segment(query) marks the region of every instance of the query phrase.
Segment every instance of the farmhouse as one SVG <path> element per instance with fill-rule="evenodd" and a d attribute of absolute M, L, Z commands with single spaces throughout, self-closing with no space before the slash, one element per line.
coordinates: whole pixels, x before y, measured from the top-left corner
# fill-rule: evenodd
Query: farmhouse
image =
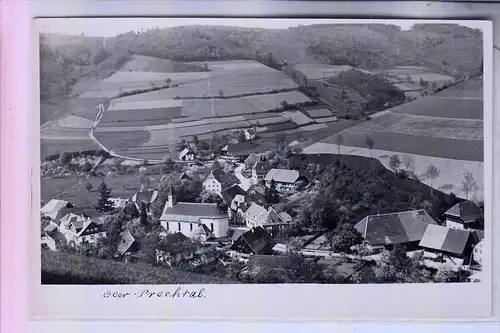
<path fill-rule="evenodd" d="M 119 254 L 123 255 L 127 253 L 137 252 L 138 248 L 138 243 L 130 232 L 129 230 L 124 230 L 120 235 L 120 242 L 118 245 L 117 250 Z"/>
<path fill-rule="evenodd" d="M 245 160 L 244 162 L 246 170 L 247 169 L 251 169 L 255 164 L 256 163 L 261 160 L 260 154 L 250 154 Z"/>
<path fill-rule="evenodd" d="M 193 150 L 189 148 L 184 148 L 179 154 L 179 160 L 184 161 L 193 161 L 195 158 L 195 154 Z"/>
<path fill-rule="evenodd" d="M 301 183 L 306 183 L 309 181 L 305 175 L 301 175 L 298 170 L 276 169 L 271 169 L 266 175 L 264 179 L 267 187 L 269 188 L 273 180 L 276 184 L 276 189 L 281 192 L 294 192 Z"/>
<path fill-rule="evenodd" d="M 283 228 L 289 224 L 285 221 L 283 216 L 279 214 L 271 207 L 266 208 L 253 202 L 244 214 L 245 223 L 248 228 L 253 228 L 262 227 L 273 236 L 275 236 L 279 230 Z"/>
<path fill-rule="evenodd" d="M 83 215 L 78 215 L 71 213 L 69 213 L 61 219 L 58 230 L 64 235 L 68 244 L 73 246 L 85 243 L 96 243 L 98 239 L 104 238 L 106 237 L 106 233 L 103 227 L 103 222 L 100 217 L 90 218 Z"/>
<path fill-rule="evenodd" d="M 261 227 L 258 227 L 240 234 L 231 246 L 230 249 L 239 253 L 248 254 L 268 254 L 272 249 L 273 245 L 271 235 Z"/>
<path fill-rule="evenodd" d="M 129 200 L 130 202 L 135 203 L 137 209 L 140 209 L 141 203 L 144 202 L 145 203 L 147 208 L 149 209 L 149 205 L 155 201 L 158 195 L 158 191 L 156 190 L 151 190 L 147 191 L 140 191 L 135 193 Z"/>
<path fill-rule="evenodd" d="M 241 143 L 231 143 L 227 145 L 221 149 L 221 155 L 227 158 L 234 159 L 234 160 L 243 161 L 247 158 L 253 153 L 258 153 L 256 146 L 249 142 L 245 142 Z"/>
<path fill-rule="evenodd" d="M 252 129 L 245 129 L 244 131 L 245 139 L 249 141 L 250 140 L 254 140 L 256 137 L 256 133 L 255 129 L 251 128 Z"/>
<path fill-rule="evenodd" d="M 472 258 L 473 260 L 474 261 L 481 266 L 483 265 L 485 259 L 484 246 L 485 241 L 483 239 L 477 243 L 473 248 Z"/>
<path fill-rule="evenodd" d="M 483 212 L 477 207 L 475 203 L 468 201 L 464 201 L 454 205 L 443 214 L 445 221 L 445 225 L 450 228 L 459 229 L 482 229 L 481 222 Z"/>
<path fill-rule="evenodd" d="M 48 232 L 47 232 L 42 236 L 41 241 L 43 247 L 43 243 L 44 244 L 50 249 L 53 251 L 56 251 L 58 247 L 59 247 L 66 242 L 65 235 L 56 229 L 55 229 Z"/>
<path fill-rule="evenodd" d="M 425 210 L 414 210 L 394 213 L 373 215 L 367 216 L 354 226 L 361 234 L 371 247 L 377 248 L 380 247 L 391 247 L 396 244 L 404 244 L 411 248 L 416 247 L 422 238 L 428 225 L 438 225 L 428 214 Z"/>
<path fill-rule="evenodd" d="M 252 183 L 257 184 L 264 179 L 267 174 L 271 169 L 271 165 L 266 161 L 258 161 L 253 165 L 252 170 Z"/>
<path fill-rule="evenodd" d="M 224 199 L 228 207 L 228 218 L 232 218 L 233 214 L 235 214 L 242 203 L 246 202 L 248 197 L 248 193 L 237 184 L 234 184 L 224 191 Z"/>
<path fill-rule="evenodd" d="M 449 256 L 462 259 L 471 254 L 474 241 L 471 232 L 467 230 L 450 228 L 445 226 L 432 225 L 428 225 L 422 238 L 418 245 L 421 247 L 432 252 L 437 252 Z"/>
<path fill-rule="evenodd" d="M 57 213 L 62 209 L 68 208 L 72 208 L 73 206 L 72 204 L 67 201 L 63 200 L 55 199 L 51 199 L 47 204 L 43 206 L 41 210 L 42 216 L 48 217 L 52 220 L 56 218 Z"/>
<path fill-rule="evenodd" d="M 227 236 L 228 230 L 228 218 L 226 214 L 222 213 L 216 204 L 208 203 L 193 203 L 179 202 L 174 205 L 173 196 L 169 195 L 162 214 L 160 218 L 161 225 L 168 231 L 173 232 L 180 232 L 187 237 L 194 237 L 200 234 L 198 228 L 202 225 L 207 226 L 202 230 L 208 230 L 213 237 L 219 238 Z"/>
<path fill-rule="evenodd" d="M 53 219 L 51 219 L 51 225 L 52 223 L 55 227 L 59 227 L 60 224 L 62 219 L 64 218 L 69 214 L 77 215 L 78 216 L 82 216 L 85 218 L 97 218 L 101 216 L 102 215 L 93 208 L 94 207 L 88 206 L 82 206 L 80 207 L 64 208 L 59 210 Z"/>
<path fill-rule="evenodd" d="M 223 188 L 227 183 L 230 179 L 228 175 L 221 169 L 216 169 L 210 172 L 210 173 L 203 183 L 203 186 L 205 190 L 215 193 L 222 197 L 222 194 Z"/>
<path fill-rule="evenodd" d="M 162 240 L 157 246 L 156 251 L 156 259 L 157 263 L 161 263 L 165 264 L 169 266 L 174 266 L 178 264 L 183 261 L 193 260 L 196 250 L 196 245 L 191 242 L 182 232 L 176 232 L 171 234 L 166 235 Z"/>

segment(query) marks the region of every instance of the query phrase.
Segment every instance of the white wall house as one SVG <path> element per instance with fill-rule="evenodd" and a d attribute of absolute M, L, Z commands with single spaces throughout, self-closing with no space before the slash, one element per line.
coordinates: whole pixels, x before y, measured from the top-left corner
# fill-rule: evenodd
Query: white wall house
<path fill-rule="evenodd" d="M 179 159 L 183 161 L 192 161 L 195 159 L 195 155 L 192 149 L 188 148 L 184 148 L 179 154 Z"/>
<path fill-rule="evenodd" d="M 269 163 L 265 161 L 258 161 L 253 165 L 252 170 L 252 180 L 253 184 L 257 184 L 263 180 L 264 180 L 267 174 L 271 169 L 271 167 Z"/>
<path fill-rule="evenodd" d="M 205 190 L 215 193 L 221 197 L 223 197 L 222 190 L 223 192 L 223 185 L 225 181 L 228 177 L 224 172 L 224 171 L 220 169 L 216 169 L 216 170 L 211 171 L 203 183 L 203 186 Z"/>
<path fill-rule="evenodd" d="M 248 140 L 254 140 L 256 136 L 256 133 L 254 129 L 245 129 L 244 131 L 245 139 Z"/>
<path fill-rule="evenodd" d="M 162 227 L 169 232 L 180 232 L 186 236 L 194 239 L 203 230 L 217 238 L 219 238 L 227 236 L 229 224 L 227 215 L 220 211 L 217 204 L 207 203 L 191 203 L 181 202 L 174 204 L 172 196 L 169 197 L 160 219 Z"/>
<path fill-rule="evenodd" d="M 224 199 L 228 207 L 228 217 L 231 219 L 238 209 L 240 205 L 246 201 L 248 193 L 241 188 L 238 184 L 235 184 L 230 187 L 224 191 Z"/>
<path fill-rule="evenodd" d="M 252 203 L 249 208 L 245 211 L 244 215 L 246 226 L 250 229 L 254 228 L 261 227 L 273 235 L 278 231 L 286 227 L 288 223 L 284 221 L 283 217 L 275 211 L 272 207 L 266 208 L 255 203 Z"/>
<path fill-rule="evenodd" d="M 473 260 L 477 262 L 479 265 L 483 265 L 484 257 L 485 257 L 484 250 L 483 245 L 484 247 L 484 239 L 482 240 L 474 246 L 473 251 Z"/>
<path fill-rule="evenodd" d="M 98 218 L 91 219 L 83 216 L 70 213 L 61 219 L 58 230 L 64 235 L 67 242 L 71 245 L 79 245 L 85 242 L 91 244 L 96 243 L 98 239 L 104 238 L 106 237 L 106 233 L 103 228 L 102 220 Z"/>
<path fill-rule="evenodd" d="M 472 202 L 468 201 L 464 201 L 454 205 L 443 214 L 445 221 L 446 227 L 454 229 L 479 229 L 480 227 L 479 223 L 478 223 L 481 218 L 482 213 L 480 209 Z"/>
<path fill-rule="evenodd" d="M 266 184 L 266 187 L 270 187 L 273 180 L 274 180 L 276 184 L 276 188 L 279 192 L 290 193 L 295 192 L 300 181 L 308 181 L 305 178 L 300 176 L 299 171 L 294 170 L 280 169 L 271 169 L 266 175 L 264 179 Z"/>

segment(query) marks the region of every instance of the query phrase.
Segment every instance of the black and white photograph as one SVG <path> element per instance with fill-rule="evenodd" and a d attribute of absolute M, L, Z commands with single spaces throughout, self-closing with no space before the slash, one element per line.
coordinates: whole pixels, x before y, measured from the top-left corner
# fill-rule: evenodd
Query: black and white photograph
<path fill-rule="evenodd" d="M 147 18 L 64 18 L 41 20 L 38 26 L 40 125 L 40 209 L 36 227 L 41 249 L 41 285 L 334 284 L 484 283 L 489 247 L 485 245 L 485 209 L 484 88 L 483 31 L 477 21 L 455 23 L 407 21 L 345 22 L 323 19 Z"/>

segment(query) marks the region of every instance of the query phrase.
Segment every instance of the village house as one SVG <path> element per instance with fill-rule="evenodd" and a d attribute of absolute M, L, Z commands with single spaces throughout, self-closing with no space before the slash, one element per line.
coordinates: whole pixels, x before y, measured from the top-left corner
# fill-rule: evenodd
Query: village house
<path fill-rule="evenodd" d="M 445 221 L 445 225 L 450 228 L 457 229 L 482 229 L 481 221 L 483 213 L 476 205 L 476 204 L 470 201 L 464 201 L 454 205 L 443 214 Z"/>
<path fill-rule="evenodd" d="M 238 236 L 231 246 L 230 250 L 243 254 L 269 254 L 271 251 L 274 244 L 273 243 L 271 235 L 265 230 L 261 227 L 257 227 L 238 235 Z"/>
<path fill-rule="evenodd" d="M 67 201 L 63 200 L 56 199 L 52 199 L 45 205 L 41 208 L 42 217 L 47 217 L 51 219 L 51 220 L 55 219 L 56 216 L 58 212 L 62 209 L 68 208 L 72 208 L 73 206 L 72 204 Z"/>
<path fill-rule="evenodd" d="M 249 141 L 252 140 L 254 140 L 256 137 L 256 133 L 255 129 L 251 128 L 249 129 L 245 129 L 244 131 L 245 139 Z"/>
<path fill-rule="evenodd" d="M 149 213 L 149 208 L 152 203 L 157 199 L 158 195 L 158 191 L 156 190 L 149 190 L 147 191 L 140 191 L 135 193 L 129 200 L 129 202 L 131 202 L 135 204 L 137 209 L 140 210 L 142 202 L 143 203 L 144 202 Z"/>
<path fill-rule="evenodd" d="M 118 198 L 110 198 L 108 199 L 112 202 L 112 206 L 113 208 L 121 210 L 125 208 L 129 202 L 128 203 L 128 199 Z"/>
<path fill-rule="evenodd" d="M 308 181 L 307 177 L 296 170 L 280 169 L 271 169 L 266 175 L 264 179 L 266 184 L 266 187 L 270 187 L 273 180 L 276 184 L 276 189 L 280 192 L 288 193 L 292 193 L 296 191 L 298 187 L 301 183 L 307 183 Z"/>
<path fill-rule="evenodd" d="M 82 244 L 82 243 L 95 244 L 98 240 L 106 237 L 106 233 L 103 224 L 103 219 L 100 217 L 96 217 L 90 218 L 83 215 L 78 215 L 71 213 L 61 219 L 60 224 L 58 229 L 64 236 L 69 245 L 74 246 Z"/>
<path fill-rule="evenodd" d="M 250 170 L 255 164 L 256 163 L 261 160 L 261 158 L 260 154 L 251 154 L 244 160 L 245 168 L 245 169 Z"/>
<path fill-rule="evenodd" d="M 234 184 L 228 188 L 224 191 L 224 199 L 228 207 L 228 216 L 230 219 L 236 214 L 238 209 L 242 203 L 246 202 L 248 198 L 248 193 L 244 190 L 238 184 Z"/>
<path fill-rule="evenodd" d="M 248 228 L 253 228 L 262 227 L 273 236 L 277 235 L 278 231 L 286 227 L 288 223 L 284 221 L 283 216 L 279 214 L 271 207 L 266 208 L 253 202 L 244 214 L 245 223 Z"/>
<path fill-rule="evenodd" d="M 427 212 L 422 210 L 416 210 L 392 213 L 372 215 L 367 216 L 355 225 L 355 229 L 360 232 L 371 248 L 381 248 L 385 247 L 390 248 L 394 245 L 398 244 L 402 244 L 406 245 L 408 249 L 413 249 L 417 247 L 423 236 L 428 225 L 438 225 Z"/>
<path fill-rule="evenodd" d="M 219 168 L 219 169 L 212 170 L 203 183 L 204 190 L 215 193 L 221 197 L 223 197 L 222 192 L 226 189 L 222 188 L 230 181 L 230 176 L 226 174 L 223 170 Z"/>
<path fill-rule="evenodd" d="M 129 230 L 124 230 L 120 235 L 120 242 L 117 247 L 117 250 L 120 255 L 124 255 L 130 253 L 137 252 L 138 248 L 138 244 L 136 240 L 130 232 Z"/>
<path fill-rule="evenodd" d="M 65 235 L 59 231 L 58 232 L 57 228 L 53 228 L 52 230 L 45 232 L 45 233 L 41 238 L 42 247 L 47 246 L 50 250 L 55 251 L 63 244 L 66 242 Z"/>
<path fill-rule="evenodd" d="M 77 215 L 78 216 L 82 216 L 86 218 L 97 218 L 101 216 L 101 214 L 95 210 L 92 206 L 82 206 L 76 207 L 66 208 L 60 209 L 54 217 L 50 219 L 50 224 L 46 227 L 44 231 L 50 231 L 56 229 L 54 228 L 59 228 L 62 219 L 66 217 L 69 214 Z"/>
<path fill-rule="evenodd" d="M 256 146 L 249 142 L 245 142 L 241 143 L 230 143 L 221 149 L 221 156 L 226 157 L 224 158 L 231 159 L 237 161 L 243 161 L 251 155 L 249 154 L 258 153 Z"/>
<path fill-rule="evenodd" d="M 484 243 L 485 243 L 484 239 L 481 239 L 475 246 L 474 244 L 472 256 L 473 261 L 477 263 L 480 267 L 482 267 L 485 259 Z"/>
<path fill-rule="evenodd" d="M 252 170 L 252 181 L 255 185 L 256 184 L 260 183 L 265 178 L 267 174 L 271 169 L 271 165 L 266 161 L 258 161 L 253 165 Z"/>
<path fill-rule="evenodd" d="M 187 237 L 193 238 L 199 235 L 200 231 L 207 233 L 216 238 L 219 238 L 227 236 L 229 225 L 227 214 L 224 214 L 219 208 L 217 204 L 211 203 L 190 203 L 182 202 L 174 203 L 173 195 L 169 195 L 162 214 L 160 218 L 160 222 L 164 229 L 170 232 L 180 232 Z M 202 230 L 199 229 L 200 225 Z"/>
<path fill-rule="evenodd" d="M 179 160 L 184 161 L 192 161 L 195 159 L 195 155 L 194 151 L 190 148 L 184 148 L 179 154 Z"/>
<path fill-rule="evenodd" d="M 165 264 L 170 267 L 175 266 L 184 261 L 189 261 L 194 259 L 195 253 L 197 249 L 196 244 L 192 243 L 189 238 L 180 232 L 176 232 L 164 236 L 159 244 L 157 244 L 156 251 L 156 262 L 159 263 Z"/>
<path fill-rule="evenodd" d="M 471 231 L 468 230 L 451 228 L 445 226 L 433 225 L 428 225 L 422 238 L 418 245 L 428 251 L 437 253 L 454 258 L 463 259 L 471 254 L 474 243 L 474 240 Z"/>

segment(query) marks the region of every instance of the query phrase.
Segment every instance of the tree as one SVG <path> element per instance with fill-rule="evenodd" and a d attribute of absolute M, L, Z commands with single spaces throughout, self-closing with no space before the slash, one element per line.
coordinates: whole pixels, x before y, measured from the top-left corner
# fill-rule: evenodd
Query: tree
<path fill-rule="evenodd" d="M 338 134 L 336 140 L 336 142 L 338 150 L 338 155 L 340 156 L 341 145 L 343 145 L 344 141 L 344 139 L 342 135 L 340 134 Z"/>
<path fill-rule="evenodd" d="M 437 85 L 435 81 L 433 81 L 431 87 L 432 90 L 436 91 L 437 89 Z"/>
<path fill-rule="evenodd" d="M 199 144 L 199 139 L 197 135 L 194 135 L 193 138 L 192 143 L 196 145 L 197 147 Z"/>
<path fill-rule="evenodd" d="M 59 161 L 61 164 L 66 166 L 66 165 L 70 164 L 72 158 L 70 154 L 65 152 L 64 152 L 59 155 Z"/>
<path fill-rule="evenodd" d="M 146 225 L 148 224 L 148 220 L 147 209 L 145 202 L 142 201 L 140 207 L 140 224 L 142 225 Z"/>
<path fill-rule="evenodd" d="M 203 203 L 215 203 L 222 212 L 226 213 L 228 208 L 226 204 L 223 199 L 218 195 L 216 193 L 204 190 L 200 193 L 200 201 Z"/>
<path fill-rule="evenodd" d="M 432 164 L 430 164 L 427 169 L 425 173 L 429 178 L 430 179 L 431 195 L 433 195 L 433 180 L 437 178 L 438 177 L 440 173 L 439 169 Z"/>
<path fill-rule="evenodd" d="M 466 171 L 464 174 L 464 178 L 462 182 L 462 186 L 461 190 L 465 193 L 466 197 L 466 200 L 468 200 L 468 196 L 470 192 L 475 190 L 477 189 L 477 185 L 475 180 L 474 179 L 473 175 L 470 171 Z"/>
<path fill-rule="evenodd" d="M 362 235 L 357 231 L 351 223 L 342 223 L 337 226 L 333 232 L 329 232 L 329 236 L 330 246 L 331 250 L 335 251 L 344 252 L 350 252 L 351 247 L 358 244 L 362 243 L 363 239 Z"/>
<path fill-rule="evenodd" d="M 286 100 L 282 100 L 280 103 L 281 106 L 286 110 L 288 110 L 289 105 L 287 101 Z"/>
<path fill-rule="evenodd" d="M 123 209 L 123 213 L 130 217 L 129 218 L 129 219 L 133 219 L 139 217 L 139 212 L 135 203 L 128 203 Z"/>
<path fill-rule="evenodd" d="M 168 177 L 163 177 L 157 189 L 158 193 L 156 200 L 151 204 L 151 211 L 153 218 L 154 222 L 157 222 L 161 216 L 166 202 L 167 202 L 169 195 L 173 194 L 173 191 L 171 179 Z"/>
<path fill-rule="evenodd" d="M 406 171 L 413 171 L 415 167 L 415 159 L 411 156 L 407 154 L 404 154 L 402 158 L 402 162 L 404 166 Z"/>
<path fill-rule="evenodd" d="M 398 155 L 393 155 L 390 157 L 389 164 L 390 168 L 392 169 L 395 174 L 398 170 L 401 164 L 401 162 Z"/>
<path fill-rule="evenodd" d="M 165 80 L 167 87 L 169 87 L 172 81 L 169 77 L 165 79 Z"/>
<path fill-rule="evenodd" d="M 409 258 L 406 252 L 406 248 L 402 245 L 398 244 L 390 251 L 385 250 L 382 253 L 375 269 L 375 274 L 379 282 L 384 283 L 406 283 L 429 282 L 428 272 L 425 269 L 420 267 L 421 263 L 421 258 L 417 257 Z"/>
<path fill-rule="evenodd" d="M 434 278 L 435 282 L 441 282 L 439 283 L 450 282 L 456 282 L 457 278 L 457 273 L 455 272 L 449 267 L 442 265 L 438 268 L 438 270 L 435 274 Z"/>
<path fill-rule="evenodd" d="M 285 143 L 286 139 L 286 135 L 283 133 L 278 133 L 276 137 L 276 146 L 277 144 L 276 150 L 279 151 L 281 150 Z"/>
<path fill-rule="evenodd" d="M 168 155 L 163 162 L 162 167 L 162 172 L 169 172 L 175 169 L 175 165 L 176 165 L 175 161 L 173 161 Z"/>
<path fill-rule="evenodd" d="M 206 63 L 203 64 L 204 71 L 209 71 L 208 64 Z"/>
<path fill-rule="evenodd" d="M 277 185 L 274 179 L 272 179 L 269 187 L 266 187 L 265 192 L 266 201 L 270 204 L 274 204 L 279 202 L 279 195 L 277 189 Z"/>
<path fill-rule="evenodd" d="M 93 189 L 93 187 L 91 183 L 89 182 L 88 181 L 85 185 L 86 190 L 89 192 Z"/>
<path fill-rule="evenodd" d="M 224 92 L 221 88 L 218 92 L 219 96 L 222 97 L 224 96 Z"/>
<path fill-rule="evenodd" d="M 374 140 L 370 137 L 366 137 L 365 142 L 365 143 L 369 149 L 370 151 L 370 157 L 372 157 L 372 150 L 374 146 Z"/>
<path fill-rule="evenodd" d="M 113 210 L 113 203 L 109 200 L 111 196 L 111 189 L 109 189 L 104 181 L 100 184 L 98 191 L 100 193 L 100 197 L 98 201 L 96 209 L 100 212 L 104 213 L 109 212 Z"/>
<path fill-rule="evenodd" d="M 423 78 L 420 78 L 419 82 L 420 86 L 424 87 L 425 85 L 425 80 L 424 82 Z"/>

